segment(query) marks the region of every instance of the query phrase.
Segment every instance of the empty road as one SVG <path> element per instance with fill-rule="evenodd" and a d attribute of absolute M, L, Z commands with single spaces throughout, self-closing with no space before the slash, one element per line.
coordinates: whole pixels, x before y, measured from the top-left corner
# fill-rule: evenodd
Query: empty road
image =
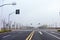
<path fill-rule="evenodd" d="M 14 31 L 12 32 L 11 32 L 0 34 L 0 40 L 60 40 L 60 32 L 52 31 Z"/>

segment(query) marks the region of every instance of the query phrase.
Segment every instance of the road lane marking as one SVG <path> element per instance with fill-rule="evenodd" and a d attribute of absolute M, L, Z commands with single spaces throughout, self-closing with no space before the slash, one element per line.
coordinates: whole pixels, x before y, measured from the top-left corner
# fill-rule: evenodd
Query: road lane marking
<path fill-rule="evenodd" d="M 33 30 L 26 39 L 27 40 L 31 40 L 33 36 L 34 32 Z"/>
<path fill-rule="evenodd" d="M 55 32 L 50 32 L 58 35 L 60 35 L 60 34 Z"/>
<path fill-rule="evenodd" d="M 12 35 L 7 35 L 5 36 L 1 37 L 4 38 L 11 36 Z"/>
<path fill-rule="evenodd" d="M 46 32 L 48 34 L 60 40 L 60 38 L 55 35 L 54 35 L 50 33 Z"/>
<path fill-rule="evenodd" d="M 32 33 L 33 32 L 31 32 L 26 39 L 27 40 L 28 40 Z"/>
<path fill-rule="evenodd" d="M 42 36 L 43 33 L 40 31 L 39 32 Z"/>
<path fill-rule="evenodd" d="M 32 40 L 32 38 L 34 34 L 34 31 L 29 39 L 30 40 Z"/>

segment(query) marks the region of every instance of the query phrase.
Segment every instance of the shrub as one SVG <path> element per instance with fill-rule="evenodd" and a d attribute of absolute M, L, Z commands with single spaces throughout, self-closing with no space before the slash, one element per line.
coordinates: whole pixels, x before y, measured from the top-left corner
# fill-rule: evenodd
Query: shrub
<path fill-rule="evenodd" d="M 11 32 L 11 30 L 1 30 L 0 33 L 9 32 Z"/>
<path fill-rule="evenodd" d="M 60 32 L 60 30 L 56 30 L 59 32 Z"/>

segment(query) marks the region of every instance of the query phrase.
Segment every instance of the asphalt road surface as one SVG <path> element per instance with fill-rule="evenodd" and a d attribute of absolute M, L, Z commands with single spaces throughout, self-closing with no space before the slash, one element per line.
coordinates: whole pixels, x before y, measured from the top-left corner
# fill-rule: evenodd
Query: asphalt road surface
<path fill-rule="evenodd" d="M 0 40 L 60 40 L 60 32 L 52 31 L 14 31 L 12 32 L 4 33 L 0 34 Z"/>

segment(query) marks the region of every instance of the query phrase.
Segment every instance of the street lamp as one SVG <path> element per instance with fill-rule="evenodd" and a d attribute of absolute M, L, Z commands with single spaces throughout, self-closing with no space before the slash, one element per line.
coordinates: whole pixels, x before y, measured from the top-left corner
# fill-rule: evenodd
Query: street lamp
<path fill-rule="evenodd" d="M 13 4 L 6 4 L 0 5 L 0 7 L 2 7 L 8 5 L 16 5 L 16 3 L 11 3 Z"/>
<path fill-rule="evenodd" d="M 11 5 L 16 5 L 16 3 L 12 3 Z"/>
<path fill-rule="evenodd" d="M 0 7 L 2 7 L 8 5 L 16 5 L 16 3 L 8 3 L 10 4 L 6 4 L 0 5 Z M 10 13 L 9 16 L 11 15 Z M 9 25 L 8 24 L 8 26 L 9 26 Z"/>

